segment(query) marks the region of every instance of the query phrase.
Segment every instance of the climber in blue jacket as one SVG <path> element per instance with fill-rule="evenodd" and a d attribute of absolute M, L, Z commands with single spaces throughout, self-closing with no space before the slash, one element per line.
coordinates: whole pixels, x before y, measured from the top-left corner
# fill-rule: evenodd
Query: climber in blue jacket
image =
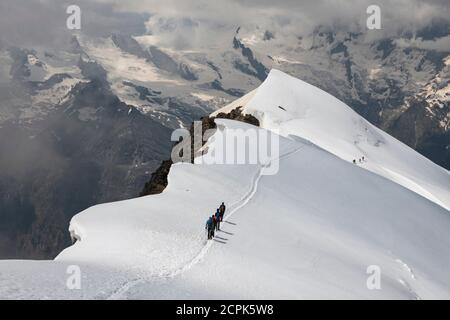
<path fill-rule="evenodd" d="M 205 229 L 207 230 L 208 240 L 212 239 L 213 234 L 213 230 L 214 226 L 213 225 L 213 221 L 212 217 L 209 217 L 206 223 Z"/>
<path fill-rule="evenodd" d="M 217 209 L 216 214 L 215 212 L 216 222 L 216 230 L 220 230 L 220 224 L 221 220 L 220 215 L 220 209 Z"/>

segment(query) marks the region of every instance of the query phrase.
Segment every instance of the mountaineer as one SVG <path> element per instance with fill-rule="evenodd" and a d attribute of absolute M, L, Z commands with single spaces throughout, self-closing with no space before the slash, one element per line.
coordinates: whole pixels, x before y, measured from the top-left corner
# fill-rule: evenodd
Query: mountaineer
<path fill-rule="evenodd" d="M 220 209 L 218 208 L 215 214 L 216 222 L 216 230 L 220 230 L 220 224 L 221 220 L 220 215 Z"/>
<path fill-rule="evenodd" d="M 206 228 L 207 232 L 208 240 L 212 239 L 212 238 L 214 234 L 213 218 L 211 217 L 209 217 L 206 223 L 205 230 Z"/>
<path fill-rule="evenodd" d="M 224 203 L 223 201 L 219 208 L 220 214 L 220 220 L 222 223 L 224 215 L 226 207 L 224 204 Z"/>

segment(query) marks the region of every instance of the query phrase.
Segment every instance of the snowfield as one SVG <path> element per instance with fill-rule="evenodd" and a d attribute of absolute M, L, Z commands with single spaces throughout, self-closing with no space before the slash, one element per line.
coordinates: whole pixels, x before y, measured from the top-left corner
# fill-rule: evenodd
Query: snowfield
<path fill-rule="evenodd" d="M 338 100 L 316 88 L 274 69 L 261 87 L 221 110 L 226 111 L 242 105 L 245 112 L 253 114 L 260 119 L 262 127 L 272 135 L 276 129 L 280 134 L 280 154 L 278 174 L 262 175 L 262 165 L 215 165 L 178 163 L 172 166 L 168 179 L 169 184 L 162 194 L 95 206 L 80 213 L 71 220 L 70 232 L 78 241 L 64 251 L 53 261 L 0 261 L 0 298 L 53 299 L 312 299 L 450 299 L 450 213 L 450 174 L 398 141 L 371 125 Z M 227 206 L 222 230 L 212 242 L 207 241 L 204 228 L 206 220 L 223 200 Z M 220 130 L 208 142 L 208 152 L 223 152 L 215 138 L 220 134 L 227 135 L 236 128 L 251 129 L 252 125 L 224 119 L 216 121 Z M 81 289 L 72 291 L 66 287 L 68 265 L 79 265 L 82 274 Z M 368 269 L 375 265 L 381 272 L 381 289 L 368 290 Z M 351 163 L 363 157 L 366 161 Z"/>
<path fill-rule="evenodd" d="M 400 184 L 409 189 L 450 210 L 450 175 L 448 171 L 435 164 L 412 149 L 371 124 L 345 104 L 334 97 L 311 85 L 277 70 L 272 70 L 268 78 L 258 89 L 230 105 L 213 113 L 226 112 L 240 105 L 244 107 L 244 112 L 252 114 L 260 120 L 262 127 L 271 130 L 276 129 L 281 135 L 286 136 L 292 135 L 306 139 L 346 161 L 351 162 L 355 159 L 360 166 Z M 357 161 L 363 157 L 366 161 L 361 163 Z"/>

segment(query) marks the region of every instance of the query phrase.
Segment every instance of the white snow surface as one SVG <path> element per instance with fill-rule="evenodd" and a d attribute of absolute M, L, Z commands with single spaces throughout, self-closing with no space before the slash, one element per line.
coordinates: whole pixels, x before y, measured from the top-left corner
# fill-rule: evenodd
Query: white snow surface
<path fill-rule="evenodd" d="M 262 165 L 215 165 L 178 163 L 172 166 L 168 179 L 169 184 L 162 194 L 91 207 L 72 218 L 69 232 L 79 240 L 64 251 L 53 261 L 0 261 L 0 298 L 57 299 L 135 299 L 197 298 L 214 299 L 433 299 L 450 299 L 450 215 L 448 210 L 449 188 L 449 174 L 388 135 L 370 125 L 345 105 L 322 91 L 277 71 L 272 71 L 266 81 L 253 93 L 240 101 L 247 112 L 257 115 L 266 131 L 281 130 L 279 169 L 276 175 L 261 175 Z M 207 218 L 223 200 L 228 205 L 222 230 L 213 241 L 206 241 L 204 226 Z M 79 265 L 82 273 L 81 290 L 70 290 L 66 287 L 67 265 Z M 381 272 L 381 289 L 368 290 L 367 284 L 367 267 L 377 265 Z M 216 121 L 222 133 L 227 135 L 235 128 L 252 129 L 251 125 L 224 119 Z M 208 152 L 220 152 L 213 136 L 208 143 Z M 350 161 L 363 155 L 367 158 L 367 162 L 355 165 Z"/>
<path fill-rule="evenodd" d="M 358 165 L 408 188 L 449 210 L 450 206 L 450 173 L 391 136 L 372 125 L 341 101 L 320 89 L 277 70 L 273 69 L 267 79 L 259 88 L 226 107 L 215 112 L 214 114 L 228 111 L 242 105 L 245 113 L 250 113 L 259 119 L 262 127 L 271 130 L 276 129 L 284 136 L 294 135 L 306 139 L 345 160 L 351 162 L 355 159 Z M 366 160 L 360 163 L 362 156 Z"/>

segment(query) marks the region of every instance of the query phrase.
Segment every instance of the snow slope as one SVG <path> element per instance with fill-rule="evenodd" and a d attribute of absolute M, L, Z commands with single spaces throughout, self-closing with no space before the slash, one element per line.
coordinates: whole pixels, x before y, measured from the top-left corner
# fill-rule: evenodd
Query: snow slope
<path fill-rule="evenodd" d="M 450 275 L 447 269 L 450 262 L 450 215 L 446 209 L 372 170 L 365 170 L 364 166 L 374 168 L 384 159 L 376 157 L 369 142 L 375 137 L 384 139 L 383 154 L 398 153 L 408 161 L 403 172 L 416 162 L 421 163 L 420 157 L 390 137 L 361 122 L 368 130 L 363 129 L 360 144 L 351 149 L 353 140 L 341 141 L 345 138 L 357 136 L 360 132 L 351 132 L 359 126 L 342 127 L 347 131 L 338 137 L 339 130 L 330 127 L 362 121 L 342 104 L 329 107 L 336 122 L 327 121 L 329 133 L 335 131 L 336 144 L 332 145 L 330 135 L 324 134 L 330 145 L 316 145 L 311 133 L 322 131 L 307 130 L 299 109 L 296 117 L 270 112 L 269 103 L 281 100 L 281 105 L 292 113 L 292 101 L 285 94 L 298 98 L 298 91 L 317 91 L 300 82 L 298 86 L 283 81 L 285 90 L 268 85 L 287 76 L 273 71 L 267 80 L 246 103 L 246 111 L 257 113 L 263 121 L 263 126 L 281 130 L 279 170 L 275 175 L 261 175 L 263 165 L 215 165 L 178 163 L 173 165 L 168 178 L 169 184 L 162 194 L 95 206 L 84 211 L 72 219 L 70 231 L 79 240 L 60 254 L 55 261 L 0 261 L 0 298 L 95 298 L 99 299 L 228 298 L 262 299 L 267 298 L 308 299 L 312 298 L 411 299 L 450 299 Z M 205 241 L 204 222 L 222 200 L 227 204 L 226 221 L 214 241 Z M 83 277 L 81 290 L 68 290 L 65 285 L 67 265 L 80 265 Z M 366 285 L 367 267 L 377 265 L 381 271 L 381 290 L 369 290 Z M 251 125 L 228 120 L 216 120 L 222 133 L 227 136 L 236 132 L 232 129 L 252 129 Z M 311 107 L 304 110 L 304 115 L 314 115 L 312 106 L 336 101 L 321 93 L 305 97 Z M 353 150 L 367 151 L 367 163 L 356 166 L 340 155 L 351 155 Z M 208 141 L 208 152 L 223 152 L 216 141 L 218 133 Z M 434 176 L 428 176 L 426 182 L 434 186 L 442 182 Z M 337 156 L 327 151 L 327 147 L 342 152 Z M 295 122 L 302 128 L 293 135 Z M 443 196 L 449 190 L 444 180 Z M 433 170 L 418 166 L 417 170 Z M 425 173 L 417 172 L 414 178 Z"/>
<path fill-rule="evenodd" d="M 294 135 L 306 139 L 345 160 L 351 162 L 356 159 L 358 164 L 364 168 L 378 174 L 410 189 L 449 210 L 450 206 L 450 173 L 446 170 L 435 164 L 415 151 L 371 124 L 342 102 L 329 94 L 307 83 L 292 77 L 280 71 L 273 69 L 267 79 L 259 88 L 240 99 L 240 103 L 233 103 L 213 113 L 228 111 L 240 105 L 244 107 L 244 113 L 251 113 L 260 120 L 261 126 L 270 130 L 276 129 L 284 136 Z M 368 161 L 358 162 L 363 156 Z"/>

